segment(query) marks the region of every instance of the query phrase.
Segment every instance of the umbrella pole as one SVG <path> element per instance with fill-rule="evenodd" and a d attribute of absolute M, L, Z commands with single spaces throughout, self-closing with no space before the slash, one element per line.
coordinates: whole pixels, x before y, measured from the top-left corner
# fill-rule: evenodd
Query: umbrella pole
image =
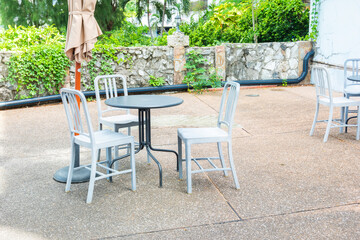
<path fill-rule="evenodd" d="M 80 70 L 81 66 L 81 63 L 75 61 L 75 90 L 79 90 L 80 92 L 81 80 L 81 74 Z M 79 160 L 79 147 L 76 143 L 75 148 L 75 162 L 74 166 L 77 167 L 80 165 Z M 77 101 L 79 109 L 80 109 L 80 99 L 77 95 L 76 97 Z M 76 132 L 75 135 L 78 135 Z"/>
<path fill-rule="evenodd" d="M 75 62 L 75 90 L 80 90 L 81 82 L 81 75 L 80 71 L 79 71 L 81 67 L 81 63 Z M 80 108 L 80 100 L 77 96 L 77 100 L 79 108 Z"/>
<path fill-rule="evenodd" d="M 78 183 L 85 182 L 89 181 L 90 177 L 90 172 L 84 168 L 79 168 L 81 169 L 75 169 L 73 173 L 72 183 Z M 65 167 L 60 169 L 55 173 L 53 177 L 56 181 L 64 183 L 66 183 L 67 179 L 68 171 L 69 167 Z M 76 62 L 75 65 L 75 88 L 76 90 L 80 90 L 81 82 L 81 72 L 80 74 L 81 63 Z M 75 144 L 75 160 L 74 167 L 76 167 L 80 166 L 80 152 L 79 145 Z M 77 97 L 77 101 L 80 110 L 80 98 Z"/>

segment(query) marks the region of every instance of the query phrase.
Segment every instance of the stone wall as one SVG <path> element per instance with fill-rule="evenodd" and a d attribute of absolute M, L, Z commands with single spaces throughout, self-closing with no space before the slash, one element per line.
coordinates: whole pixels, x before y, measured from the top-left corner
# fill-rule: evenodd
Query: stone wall
<path fill-rule="evenodd" d="M 148 81 L 150 76 L 163 77 L 167 85 L 173 85 L 174 65 L 174 57 L 173 48 L 160 46 L 162 47 L 122 47 L 116 48 L 116 52 L 115 54 L 119 60 L 119 64 L 112 62 L 112 69 L 115 73 L 125 75 L 127 78 L 128 88 L 149 86 Z M 82 68 L 82 90 L 88 90 L 91 82 L 86 62 L 84 62 Z M 75 68 L 74 66 L 70 68 L 71 82 L 71 86 L 74 86 L 75 76 Z M 99 60 L 95 65 L 99 68 L 101 64 Z"/>
<path fill-rule="evenodd" d="M 216 69 L 218 74 L 227 80 L 253 80 L 276 79 L 296 78 L 302 73 L 302 61 L 306 54 L 311 50 L 312 46 L 311 42 L 290 42 L 286 43 L 237 44 L 225 44 L 221 46 L 211 47 L 163 47 L 142 47 L 116 48 L 115 54 L 120 61 L 117 63 L 109 60 L 112 69 L 114 73 L 126 75 L 128 82 L 128 88 L 149 86 L 148 81 L 151 75 L 157 77 L 163 77 L 167 85 L 180 84 L 185 74 L 184 64 L 186 63 L 185 54 L 192 50 L 200 51 Z M 15 87 L 8 83 L 6 80 L 8 70 L 6 64 L 11 56 L 11 52 L 0 52 L 0 101 L 6 101 L 13 100 L 16 94 Z M 82 68 L 82 90 L 89 90 L 92 84 L 87 63 L 83 63 Z M 70 69 L 69 74 L 66 78 L 65 86 L 70 87 L 74 87 L 75 71 L 74 64 Z M 101 65 L 100 61 L 94 64 L 98 69 Z M 309 83 L 309 76 L 302 82 L 303 83 Z"/>
<path fill-rule="evenodd" d="M 12 54 L 12 52 L 8 51 L 0 51 L 0 101 L 6 101 L 13 100 L 16 88 L 16 87 L 11 84 L 7 81 L 6 82 L 6 78 L 8 75 L 8 68 L 7 64 Z"/>
<path fill-rule="evenodd" d="M 303 62 L 302 61 L 305 56 L 311 49 L 311 42 L 284 42 L 282 43 L 277 42 L 273 43 L 247 44 L 225 44 L 226 54 L 226 80 L 255 80 L 278 79 L 285 79 L 296 78 L 301 74 Z M 304 81 L 308 83 L 308 78 Z"/>

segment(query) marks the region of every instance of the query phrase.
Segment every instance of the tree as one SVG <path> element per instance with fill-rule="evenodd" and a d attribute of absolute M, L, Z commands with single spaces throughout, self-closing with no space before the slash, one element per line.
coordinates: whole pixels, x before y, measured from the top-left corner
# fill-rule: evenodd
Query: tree
<path fill-rule="evenodd" d="M 67 26 L 68 10 L 67 0 L 0 0 L 0 16 L 2 23 L 5 27 L 9 25 L 37 26 L 48 25 L 54 25 L 63 32 L 65 32 Z M 122 22 L 125 18 L 124 13 L 125 6 L 131 0 L 98 0 L 96 7 L 95 16 L 102 30 L 107 31 L 120 27 Z"/>
<path fill-rule="evenodd" d="M 2 23 L 5 27 L 8 25 L 20 25 L 29 26 L 33 25 L 37 26 L 41 26 L 45 24 L 51 25 L 53 24 L 60 29 L 66 25 L 67 19 L 67 0 L 60 0 L 56 1 L 50 0 L 0 0 L 0 14 Z"/>
<path fill-rule="evenodd" d="M 117 28 L 121 27 L 123 21 L 124 21 L 125 17 L 124 13 L 125 11 L 125 7 L 128 2 L 130 2 L 130 0 L 98 0 L 96 6 L 95 17 L 98 23 L 102 30 L 106 31 L 110 31 Z"/>
<path fill-rule="evenodd" d="M 190 8 L 190 0 L 180 0 L 180 4 L 179 2 L 178 4 L 176 0 L 164 0 L 163 8 L 161 16 L 162 20 L 161 33 L 162 36 L 164 30 L 165 16 L 169 19 L 171 18 L 171 13 L 173 8 L 179 9 L 179 14 L 181 8 L 184 13 L 188 13 Z"/>

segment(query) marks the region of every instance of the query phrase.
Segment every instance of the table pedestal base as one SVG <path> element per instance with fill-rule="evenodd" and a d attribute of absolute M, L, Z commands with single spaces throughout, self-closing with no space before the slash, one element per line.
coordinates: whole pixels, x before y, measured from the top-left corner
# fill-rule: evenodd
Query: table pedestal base
<path fill-rule="evenodd" d="M 88 182 L 90 178 L 90 171 L 84 168 L 80 168 L 82 169 L 74 169 L 72 180 L 72 183 L 79 183 Z M 60 169 L 54 174 L 53 179 L 57 181 L 62 183 L 66 183 L 67 182 L 68 172 L 69 166 L 65 167 Z M 79 165 L 79 157 L 80 155 L 79 150 L 79 146 L 77 145 L 75 145 L 75 167 L 78 167 Z"/>

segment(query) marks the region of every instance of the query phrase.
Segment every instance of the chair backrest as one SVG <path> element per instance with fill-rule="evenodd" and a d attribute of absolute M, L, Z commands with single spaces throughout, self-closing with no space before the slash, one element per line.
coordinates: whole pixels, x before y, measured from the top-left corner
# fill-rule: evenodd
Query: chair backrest
<path fill-rule="evenodd" d="M 219 128 L 223 124 L 227 126 L 229 135 L 231 135 L 235 112 L 239 94 L 240 90 L 240 84 L 230 81 L 225 83 L 224 88 L 222 95 L 220 106 L 218 121 L 218 126 Z"/>
<path fill-rule="evenodd" d="M 100 90 L 104 90 L 106 98 L 107 99 L 115 97 L 119 96 L 118 95 L 118 90 L 117 85 L 116 83 L 120 81 L 122 83 L 123 95 L 126 96 L 128 95 L 126 79 L 126 77 L 122 75 L 118 74 L 116 75 L 107 75 L 97 76 L 94 81 L 96 98 L 97 103 L 98 115 L 100 119 L 102 115 L 102 114 L 109 111 L 113 111 L 120 110 L 119 108 L 113 108 L 109 106 L 104 110 L 102 110 L 101 105 Z M 127 114 L 131 113 L 129 109 L 123 110 L 125 109 L 122 109 L 124 112 L 125 110 Z"/>
<path fill-rule="evenodd" d="M 359 76 L 360 72 L 359 71 L 359 65 L 360 59 L 347 59 L 344 63 L 344 88 L 349 85 L 352 84 L 358 84 L 358 82 L 355 82 L 347 79 L 348 76 Z"/>
<path fill-rule="evenodd" d="M 72 137 L 77 134 L 80 135 L 84 135 L 89 137 L 93 143 L 93 130 L 90 117 L 89 112 L 87 105 L 86 99 L 83 93 L 77 90 L 65 88 L 60 89 L 60 93 L 65 110 L 67 118 L 69 129 Z M 80 106 L 78 105 L 77 98 L 81 99 L 80 100 Z M 82 116 L 85 118 L 83 120 Z"/>
<path fill-rule="evenodd" d="M 321 97 L 330 99 L 331 102 L 332 100 L 332 88 L 331 83 L 329 77 L 328 71 L 323 67 L 315 66 L 312 67 L 311 76 L 312 80 L 315 84 L 317 98 Z"/>

